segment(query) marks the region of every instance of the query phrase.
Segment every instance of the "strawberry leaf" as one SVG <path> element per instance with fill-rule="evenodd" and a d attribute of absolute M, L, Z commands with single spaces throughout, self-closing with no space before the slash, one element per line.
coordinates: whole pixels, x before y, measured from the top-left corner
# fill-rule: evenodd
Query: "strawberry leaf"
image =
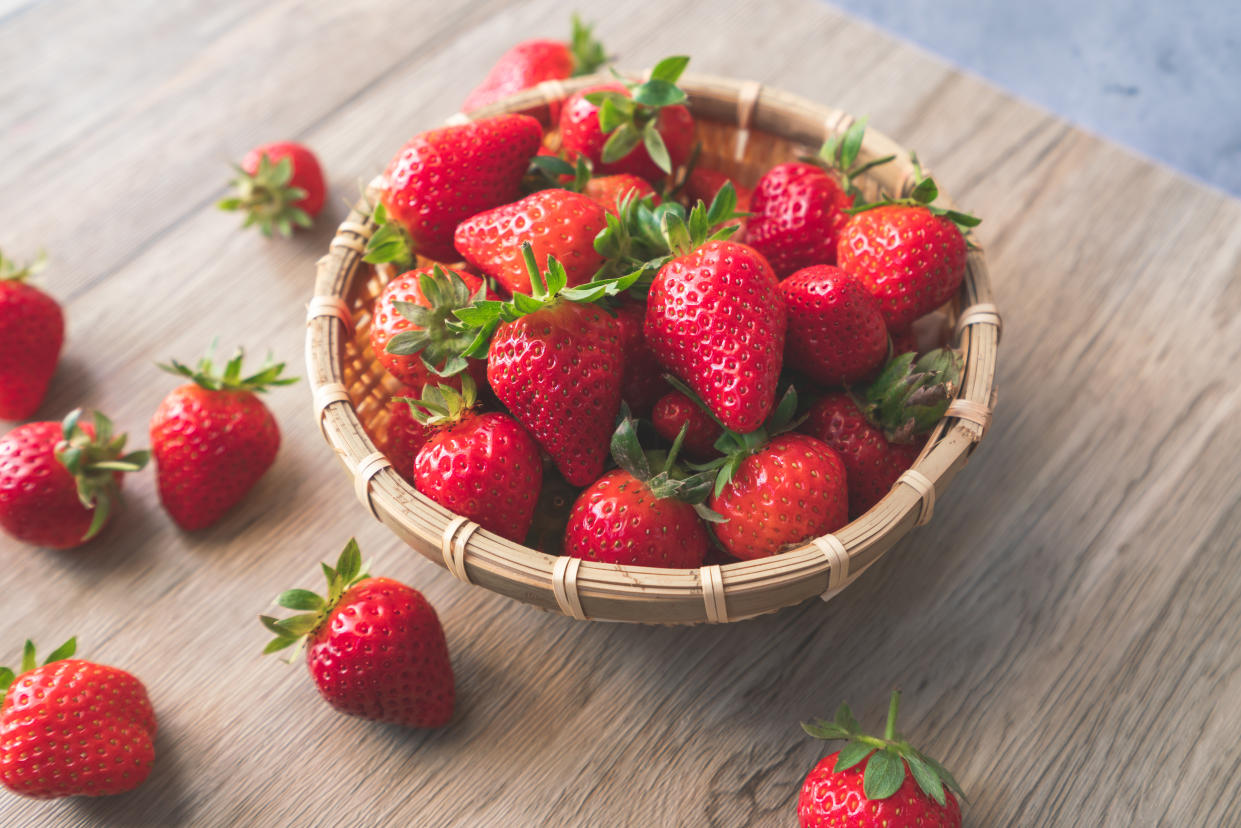
<path fill-rule="evenodd" d="M 675 81 L 669 81 L 657 78 L 653 78 L 638 86 L 633 92 L 633 101 L 646 106 L 659 107 L 674 105 L 684 102 L 687 97 L 685 92 L 675 85 Z"/>
<path fill-rule="evenodd" d="M 656 127 L 656 122 L 652 121 L 647 124 L 643 131 L 643 142 L 648 154 L 654 163 L 662 170 L 667 173 L 672 173 L 672 162 L 664 140 L 662 136 Z"/>
<path fill-rule="evenodd" d="M 337 577 L 346 583 L 353 581 L 361 571 L 361 557 L 359 547 L 355 539 L 351 538 L 340 555 L 335 567 Z"/>
<path fill-rule="evenodd" d="M 3 696 L 16 678 L 14 671 L 10 668 L 4 667 L 0 667 L 0 701 L 3 701 Z"/>
<path fill-rule="evenodd" d="M 834 717 L 834 722 L 850 735 L 855 735 L 861 733 L 862 729 L 860 723 L 854 716 L 850 708 L 846 703 L 842 703 L 838 708 Z"/>
<path fill-rule="evenodd" d="M 839 751 L 832 772 L 840 772 L 853 767 L 870 755 L 876 749 L 873 745 L 860 741 L 851 741 Z"/>
<path fill-rule="evenodd" d="M 886 749 L 876 751 L 870 758 L 866 766 L 863 779 L 863 790 L 867 798 L 873 800 L 880 800 L 890 797 L 899 789 L 905 778 L 905 769 L 902 759 L 893 751 Z"/>
<path fill-rule="evenodd" d="M 604 145 L 601 155 L 601 160 L 605 163 L 614 163 L 628 155 L 639 144 L 640 136 L 636 128 L 630 121 L 622 124 L 613 131 Z"/>
<path fill-rule="evenodd" d="M 820 719 L 816 719 L 811 723 L 802 723 L 801 727 L 807 734 L 815 738 L 825 740 L 846 739 L 850 735 L 834 723 Z"/>
<path fill-rule="evenodd" d="M 650 79 L 675 84 L 680 78 L 691 59 L 687 56 L 670 56 L 659 61 L 651 70 Z"/>
<path fill-rule="evenodd" d="M 37 665 L 35 646 L 31 640 L 27 639 L 24 644 L 21 665 L 21 672 L 24 673 L 34 669 Z"/>
<path fill-rule="evenodd" d="M 608 60 L 604 46 L 593 37 L 593 26 L 583 23 L 575 13 L 572 17 L 572 30 L 570 42 L 570 51 L 573 57 L 574 66 L 572 75 L 576 77 L 593 73 Z"/>
<path fill-rule="evenodd" d="M 911 751 L 902 753 L 912 775 L 919 786 L 924 792 L 941 806 L 947 804 L 944 792 L 944 786 L 937 772 L 919 757 L 916 752 Z"/>
<path fill-rule="evenodd" d="M 76 637 L 72 637 L 54 650 L 43 662 L 45 665 L 50 664 L 70 658 L 75 654 L 77 645 Z"/>
<path fill-rule="evenodd" d="M 277 604 L 288 609 L 317 611 L 323 609 L 324 602 L 321 596 L 311 591 L 303 589 L 294 589 L 283 592 L 277 599 Z"/>

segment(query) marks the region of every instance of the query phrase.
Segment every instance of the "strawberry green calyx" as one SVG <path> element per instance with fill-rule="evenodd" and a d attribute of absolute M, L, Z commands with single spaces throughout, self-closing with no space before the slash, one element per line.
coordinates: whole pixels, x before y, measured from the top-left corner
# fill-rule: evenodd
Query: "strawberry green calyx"
<path fill-rule="evenodd" d="M 35 647 L 32 641 L 26 640 L 23 650 L 23 654 L 20 670 L 16 671 L 7 667 L 0 666 L 0 702 L 2 702 L 5 694 L 17 676 L 33 670 L 38 666 Z M 76 637 L 72 637 L 55 650 L 43 662 L 44 666 L 72 657 L 76 651 Z"/>
<path fill-rule="evenodd" d="M 397 300 L 394 304 L 400 314 L 416 326 L 416 330 L 403 331 L 390 339 L 385 348 L 388 353 L 404 356 L 421 354 L 423 365 L 433 374 L 447 378 L 463 371 L 469 365 L 463 354 L 473 340 L 473 334 L 457 331 L 450 323 L 455 322 L 454 311 L 474 305 L 486 295 L 485 283 L 473 295 L 462 278 L 453 271 L 444 271 L 439 265 L 435 265 L 431 274 L 421 274 L 418 279 L 420 291 L 431 307 Z"/>
<path fill-rule="evenodd" d="M 622 418 L 611 440 L 611 455 L 619 467 L 646 485 L 657 499 L 675 499 L 691 504 L 700 517 L 710 522 L 720 522 L 724 520 L 722 516 L 705 506 L 705 501 L 712 491 L 713 472 L 705 471 L 690 475 L 676 462 L 689 424 L 684 424 L 668 452 L 643 450 L 638 436 L 637 423 L 624 408 Z"/>
<path fill-rule="evenodd" d="M 672 162 L 663 138 L 657 128 L 659 110 L 666 106 L 682 104 L 688 95 L 675 84 L 690 61 L 688 56 L 673 56 L 661 60 L 651 71 L 649 79 L 641 83 L 624 83 L 632 95 L 626 96 L 617 92 L 601 91 L 587 94 L 585 99 L 599 108 L 599 128 L 609 137 L 602 150 L 601 159 L 604 163 L 613 163 L 623 158 L 640 144 L 644 145 L 652 161 L 666 173 L 672 173 Z"/>
<path fill-rule="evenodd" d="M 415 260 L 415 244 L 408 230 L 399 222 L 390 217 L 385 206 L 381 203 L 374 206 L 371 212 L 371 218 L 378 227 L 367 243 L 363 261 L 374 264 L 389 263 L 401 269 L 407 269 Z"/>
<path fill-rule="evenodd" d="M 236 189 L 236 195 L 225 198 L 217 203 L 219 209 L 227 211 L 243 211 L 245 215 L 242 228 L 257 225 L 263 235 L 269 237 L 276 231 L 287 237 L 292 235 L 295 226 L 312 227 L 312 216 L 296 205 L 308 196 L 305 189 L 291 185 L 294 172 L 292 159 L 286 156 L 274 164 L 267 154 L 262 154 L 255 172 L 251 175 L 238 165 L 233 165 L 238 175 L 230 182 Z"/>
<path fill-rule="evenodd" d="M 466 413 L 475 406 L 477 399 L 476 386 L 470 374 L 461 374 L 461 392 L 448 385 L 436 384 L 427 384 L 423 389 L 421 398 L 398 397 L 393 399 L 409 404 L 412 417 L 423 426 L 443 427 L 460 421 Z"/>
<path fill-rule="evenodd" d="M 895 729 L 900 697 L 899 689 L 891 695 L 888 717 L 883 739 L 865 734 L 847 704 L 841 703 L 832 721 L 820 720 L 801 724 L 804 731 L 814 738 L 828 740 L 847 740 L 846 745 L 840 750 L 832 772 L 839 773 L 867 760 L 863 778 L 863 791 L 869 800 L 881 800 L 892 796 L 904 782 L 906 767 L 924 793 L 942 806 L 946 803 L 945 785 L 963 801 L 966 796 L 951 774 L 938 762 L 910 745 Z"/>
<path fill-rule="evenodd" d="M 981 223 L 981 219 L 969 214 L 941 207 L 934 206 L 933 202 L 938 198 L 939 193 L 938 188 L 933 179 L 925 175 L 915 153 L 911 152 L 910 157 L 915 170 L 914 186 L 908 197 L 902 198 L 886 197 L 874 202 L 856 205 L 846 210 L 847 213 L 855 214 L 883 206 L 900 205 L 926 208 L 934 215 L 943 217 L 954 223 L 964 234 Z"/>
<path fill-rule="evenodd" d="M 609 61 L 604 47 L 593 35 L 593 24 L 585 24 L 576 13 L 571 16 L 572 28 L 571 38 L 569 44 L 574 64 L 573 77 L 591 74 Z"/>
<path fill-rule="evenodd" d="M 855 197 L 861 194 L 854 181 L 867 171 L 887 163 L 895 159 L 896 155 L 889 155 L 858 165 L 856 162 L 862 146 L 868 117 L 864 117 L 854 122 L 843 134 L 830 137 L 822 146 L 817 156 L 807 157 L 806 161 L 835 172 L 839 177 L 846 193 Z"/>
<path fill-rule="evenodd" d="M 0 282 L 6 281 L 23 282 L 44 269 L 47 259 L 45 252 L 41 251 L 33 261 L 24 265 L 20 265 L 12 259 L 8 258 L 0 250 Z"/>
<path fill-rule="evenodd" d="M 883 429 L 890 442 L 907 443 L 916 435 L 930 431 L 944 415 L 959 386 L 963 365 L 962 356 L 952 349 L 941 348 L 929 352 L 915 360 L 915 353 L 901 354 L 888 362 L 874 381 L 854 397 L 860 409 L 872 423 Z"/>
<path fill-rule="evenodd" d="M 156 364 L 161 370 L 190 379 L 202 388 L 209 390 L 248 391 L 263 393 L 270 387 L 288 385 L 298 382 L 298 377 L 280 377 L 286 363 L 275 363 L 270 352 L 257 372 L 243 376 L 242 369 L 245 350 L 238 348 L 219 374 L 215 371 L 214 354 L 216 343 L 212 342 L 207 353 L 193 368 L 174 360 L 167 364 Z"/>
<path fill-rule="evenodd" d="M 338 558 L 334 568 L 325 563 L 321 564 L 328 586 L 326 597 L 306 589 L 291 589 L 280 594 L 275 601 L 279 606 L 302 613 L 281 619 L 265 615 L 260 615 L 260 621 L 275 637 L 264 647 L 263 654 L 268 654 L 297 645 L 297 650 L 303 646 L 307 637 L 319 627 L 339 602 L 346 591 L 357 583 L 370 577 L 365 571 L 356 539 L 351 538 Z M 289 660 L 296 656 L 296 649 Z"/>
<path fill-rule="evenodd" d="M 126 434 L 115 435 L 112 421 L 97 411 L 92 416 L 93 434 L 81 425 L 82 409 L 75 409 L 62 422 L 63 439 L 54 448 L 54 456 L 74 476 L 79 500 L 84 507 L 93 511 L 92 521 L 82 540 L 87 541 L 94 537 L 105 525 L 119 493 L 116 472 L 138 472 L 146 465 L 151 453 L 146 450 L 123 453 L 127 438 Z"/>
<path fill-rule="evenodd" d="M 573 165 L 559 156 L 549 155 L 536 155 L 531 159 L 529 168 L 523 182 L 524 191 L 528 193 L 546 189 L 563 189 L 582 194 L 593 175 L 593 164 L 584 156 L 579 156 Z M 566 182 L 562 181 L 563 176 L 573 176 L 573 180 Z"/>

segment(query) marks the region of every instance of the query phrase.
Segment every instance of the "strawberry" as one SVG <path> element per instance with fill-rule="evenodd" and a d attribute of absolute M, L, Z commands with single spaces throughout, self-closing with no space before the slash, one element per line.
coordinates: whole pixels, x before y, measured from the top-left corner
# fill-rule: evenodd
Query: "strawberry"
<path fill-rule="evenodd" d="M 149 451 L 123 453 L 127 435 L 113 435 L 112 421 L 96 411 L 92 424 L 81 423 L 82 410 L 71 412 L 62 422 L 35 422 L 20 426 L 0 439 L 0 527 L 20 541 L 39 546 L 62 549 L 76 547 L 92 539 L 107 523 L 119 497 L 123 473 L 141 470 L 149 460 Z"/>
<path fill-rule="evenodd" d="M 645 304 L 627 298 L 616 305 L 615 310 L 621 345 L 623 371 L 622 378 L 622 399 L 637 416 L 647 415 L 654 404 L 668 389 L 667 382 L 663 379 L 661 367 L 646 343 L 644 331 Z"/>
<path fill-rule="evenodd" d="M 737 211 L 747 212 L 752 198 L 752 190 L 739 185 L 733 178 L 718 170 L 698 166 L 694 166 L 687 176 L 683 188 L 691 206 L 698 201 L 710 204 L 726 184 L 731 184 L 735 190 Z"/>
<path fill-rule="evenodd" d="M 567 43 L 561 41 L 542 39 L 524 41 L 512 47 L 500 57 L 481 84 L 470 93 L 463 106 L 463 111 L 468 112 L 498 101 L 548 80 L 561 80 L 574 76 L 591 74 L 607 61 L 603 46 L 592 36 L 592 27 L 583 24 L 577 16 L 573 15 L 571 40 Z"/>
<path fill-rule="evenodd" d="M 723 432 L 719 424 L 692 400 L 680 391 L 672 390 L 657 401 L 652 414 L 652 422 L 657 433 L 669 441 L 674 440 L 682 428 L 686 429 L 684 439 L 684 451 L 687 456 L 702 463 L 719 456 L 720 452 L 713 447 Z"/>
<path fill-rule="evenodd" d="M 788 329 L 784 363 L 823 385 L 849 384 L 866 378 L 882 365 L 888 353 L 888 334 L 878 302 L 854 276 L 832 265 L 816 265 L 799 270 L 781 282 L 779 288 L 788 308 Z"/>
<path fill-rule="evenodd" d="M 898 690 L 892 694 L 884 736 L 880 738 L 865 734 L 847 704 L 842 704 L 831 722 L 820 720 L 802 726 L 814 738 L 829 740 L 848 740 L 843 749 L 822 759 L 805 779 L 798 801 L 798 817 L 801 828 L 825 828 L 844 825 L 869 828 L 960 828 L 962 821 L 958 797 L 965 799 L 960 787 L 950 773 L 938 762 L 915 748 L 895 731 L 900 694 Z"/>
<path fill-rule="evenodd" d="M 370 340 L 372 351 L 386 370 L 402 383 L 417 389 L 441 376 L 451 376 L 469 367 L 476 381 L 482 379 L 486 367 L 479 361 L 468 361 L 460 354 L 472 342 L 472 337 L 453 332 L 448 325 L 454 311 L 486 296 L 486 289 L 482 279 L 468 272 L 452 270 L 435 265 L 399 275 L 384 286 L 373 307 Z"/>
<path fill-rule="evenodd" d="M 371 216 L 379 226 L 368 243 L 366 261 L 373 263 L 390 262 L 400 265 L 411 262 L 415 253 L 435 261 L 450 262 L 457 259 L 452 236 L 460 221 L 521 197 L 521 183 L 531 158 L 538 152 L 543 137 L 539 121 L 527 115 L 508 114 L 460 125 L 440 128 L 416 135 L 397 154 L 386 168 L 384 191 Z"/>
<path fill-rule="evenodd" d="M 669 452 L 644 452 L 638 440 L 636 420 L 625 416 L 612 437 L 611 453 L 620 468 L 610 471 L 586 489 L 574 503 L 565 532 L 564 554 L 581 559 L 625 565 L 682 568 L 701 567 L 709 545 L 709 538 L 701 520 L 718 518 L 700 505 L 711 490 L 711 473 L 685 476 L 675 462 L 682 440 L 677 438 Z"/>
<path fill-rule="evenodd" d="M 584 185 L 583 194 L 600 204 L 607 212 L 618 215 L 619 205 L 627 199 L 650 199 L 653 206 L 658 206 L 662 201 L 653 188 L 646 180 L 631 174 L 622 173 L 613 175 L 590 178 Z"/>
<path fill-rule="evenodd" d="M 281 378 L 284 363 L 272 364 L 270 357 L 256 374 L 242 376 L 243 352 L 239 349 L 219 374 L 215 374 L 211 352 L 193 368 L 176 361 L 158 367 L 193 381 L 171 391 L 158 406 L 149 426 L 161 502 L 174 521 L 186 531 L 200 530 L 218 521 L 228 510 L 241 501 L 274 462 L 281 440 L 276 420 L 257 396 L 269 387 L 292 384 L 297 378 Z"/>
<path fill-rule="evenodd" d="M 146 780 L 153 765 L 157 721 L 144 684 L 129 673 L 116 668 L 73 658 L 77 639 L 68 640 L 37 667 L 34 644 L 26 641 L 20 675 L 8 668 L 0 668 L 0 692 L 5 694 L 0 710 L 0 783 L 18 795 L 44 799 L 72 796 L 102 796 L 122 793 L 136 788 Z"/>
<path fill-rule="evenodd" d="M 689 60 L 685 57 L 669 57 L 652 68 L 650 79 L 643 83 L 628 86 L 616 83 L 590 87 L 571 96 L 562 109 L 559 121 L 562 148 L 571 159 L 581 154 L 590 160 L 597 172 L 604 174 L 629 173 L 651 181 L 659 180 L 687 161 L 692 150 L 694 135 L 694 119 L 682 103 L 688 97 L 675 85 Z"/>
<path fill-rule="evenodd" d="M 26 279 L 41 269 L 44 263 L 43 256 L 30 265 L 22 267 L 0 254 L 0 419 L 21 420 L 32 416 L 41 404 L 56 367 L 64 337 L 64 320 L 62 311 L 57 302 L 45 293 L 27 283 Z"/>
<path fill-rule="evenodd" d="M 237 177 L 231 182 L 237 193 L 220 201 L 217 206 L 222 210 L 245 212 L 243 228 L 256 224 L 264 236 L 270 237 L 274 230 L 285 236 L 291 236 L 295 227 L 310 227 L 324 205 L 326 186 L 318 159 L 309 148 L 294 142 L 278 142 L 260 146 L 250 151 L 236 168 Z"/>
<path fill-rule="evenodd" d="M 980 220 L 972 216 L 932 205 L 939 193 L 935 182 L 917 169 L 917 182 L 910 197 L 857 206 L 840 235 L 837 248 L 837 261 L 842 268 L 858 276 L 869 291 L 879 299 L 886 324 L 893 333 L 901 333 L 918 318 L 935 310 L 954 296 L 964 277 L 968 245 L 962 230 L 978 225 Z"/>
<path fill-rule="evenodd" d="M 518 201 L 470 217 L 457 226 L 454 238 L 457 249 L 468 262 L 493 278 L 510 293 L 525 292 L 529 283 L 521 251 L 523 243 L 531 242 L 538 262 L 554 255 L 564 268 L 571 287 L 590 281 L 603 263 L 603 257 L 594 249 L 594 239 L 606 225 L 606 212 L 600 204 L 585 195 L 562 189 L 549 189 L 536 192 Z"/>
<path fill-rule="evenodd" d="M 632 285 L 637 274 L 622 279 L 597 281 L 578 287 L 567 287 L 568 275 L 555 258 L 548 258 L 546 275 L 540 273 L 530 242 L 522 246 L 533 294 L 515 293 L 512 302 L 484 301 L 455 313 L 466 326 L 479 330 L 467 356 L 488 355 L 488 379 L 495 394 L 551 457 L 567 483 L 584 487 L 599 477 L 607 457 L 609 438 L 621 400 L 622 354 L 617 321 L 594 303 L 606 296 L 615 296 Z"/>
<path fill-rule="evenodd" d="M 337 711 L 378 721 L 423 728 L 441 727 L 451 720 L 455 698 L 455 684 L 444 633 L 435 611 L 420 592 L 396 581 L 364 575 L 358 544 L 351 538 L 334 567 L 322 564 L 329 585 L 326 598 L 304 589 L 287 590 L 276 599 L 279 606 L 304 612 L 282 619 L 259 616 L 265 627 L 276 636 L 263 651 L 268 654 L 296 645 L 306 647 L 306 662 L 321 696 Z"/>
<path fill-rule="evenodd" d="M 460 393 L 445 385 L 427 386 L 421 400 L 407 400 L 415 419 L 432 430 L 414 462 L 414 484 L 419 491 L 441 505 L 478 523 L 481 527 L 520 544 L 529 531 L 542 483 L 542 461 L 536 441 L 510 416 L 499 412 L 475 412 L 475 387 L 468 375 L 462 376 Z"/>
<path fill-rule="evenodd" d="M 386 439 L 383 443 L 385 454 L 392 463 L 395 470 L 408 481 L 412 483 L 414 479 L 414 460 L 431 435 L 433 430 L 416 419 L 407 400 L 416 397 L 421 393 L 421 389 L 405 387 L 390 400 L 386 432 Z"/>

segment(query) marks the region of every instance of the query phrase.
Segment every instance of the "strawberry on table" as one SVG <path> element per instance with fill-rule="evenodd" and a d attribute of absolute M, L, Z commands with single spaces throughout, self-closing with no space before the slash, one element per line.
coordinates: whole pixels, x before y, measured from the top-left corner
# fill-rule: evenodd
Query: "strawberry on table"
<path fill-rule="evenodd" d="M 33 643 L 26 641 L 20 674 L 0 666 L 0 693 L 4 694 L 0 712 L 0 782 L 16 794 L 43 799 L 71 796 L 102 796 L 122 793 L 136 788 L 146 780 L 153 765 L 157 721 L 144 685 L 130 673 L 116 668 L 73 658 L 77 639 L 70 639 L 38 666 Z"/>
<path fill-rule="evenodd" d="M 444 633 L 435 611 L 420 592 L 396 581 L 364 575 L 358 543 L 351 539 L 333 567 L 322 564 L 329 585 L 326 598 L 304 589 L 287 590 L 277 598 L 278 605 L 301 613 L 284 619 L 259 616 L 265 627 L 275 635 L 263 652 L 271 653 L 293 646 L 306 646 L 306 662 L 316 686 L 324 699 L 338 711 L 368 719 L 421 728 L 441 727 L 451 720 L 455 699 L 455 684 Z"/>
<path fill-rule="evenodd" d="M 799 270 L 781 282 L 779 288 L 788 308 L 788 326 L 785 355 L 785 363 L 823 385 L 850 384 L 867 378 L 881 366 L 888 354 L 888 334 L 878 301 L 856 277 L 832 265 L 816 265 Z"/>
<path fill-rule="evenodd" d="M 274 417 L 257 395 L 272 387 L 296 383 L 296 377 L 280 377 L 285 363 L 274 364 L 269 358 L 257 372 L 244 376 L 242 372 L 243 352 L 239 349 L 218 374 L 209 352 L 194 369 L 175 360 L 159 368 L 192 381 L 169 392 L 154 414 L 149 427 L 161 503 L 181 528 L 191 531 L 209 527 L 246 496 L 275 460 L 280 443 L 280 432 Z"/>
<path fill-rule="evenodd" d="M 895 730 L 900 694 L 898 690 L 892 694 L 886 727 L 882 738 L 865 734 L 847 704 L 842 704 L 831 722 L 820 720 L 802 726 L 813 738 L 846 741 L 844 747 L 821 760 L 805 779 L 798 801 L 798 816 L 800 828 L 826 828 L 837 826 L 866 828 L 960 828 L 962 821 L 958 797 L 965 799 L 962 790 L 950 773 L 938 762 L 915 748 Z"/>
<path fill-rule="evenodd" d="M 271 236 L 274 231 L 290 237 L 296 227 L 310 227 L 324 205 L 326 187 L 319 162 L 311 150 L 297 142 L 277 142 L 260 146 L 250 151 L 236 169 L 239 175 L 231 182 L 237 193 L 220 201 L 217 206 L 222 210 L 243 212 L 245 216 L 242 228 L 257 225 L 264 236 Z"/>
<path fill-rule="evenodd" d="M 71 412 L 62 422 L 35 422 L 20 426 L 0 439 L 0 527 L 18 540 L 34 545 L 62 549 L 77 547 L 92 539 L 108 522 L 118 503 L 123 473 L 142 469 L 150 458 L 147 451 L 124 452 L 126 434 L 114 435 L 112 421 L 97 411 L 89 424 L 81 421 L 83 413 L 80 409 Z"/>
<path fill-rule="evenodd" d="M 572 34 L 569 42 L 546 39 L 534 39 L 518 43 L 501 56 L 480 85 L 471 92 L 463 106 L 463 111 L 468 112 L 498 101 L 548 80 L 561 80 L 574 76 L 591 74 L 607 61 L 604 46 L 593 38 L 592 26 L 583 24 L 576 14 L 572 16 Z"/>
<path fill-rule="evenodd" d="M 30 265 L 20 266 L 0 253 L 0 419 L 21 420 L 32 416 L 40 406 L 56 368 L 64 337 L 64 317 L 59 304 L 47 294 L 28 283 L 27 279 L 43 268 L 44 260 L 42 256 Z"/>
<path fill-rule="evenodd" d="M 704 462 L 719 456 L 720 452 L 713 447 L 723 432 L 719 424 L 692 400 L 680 391 L 672 390 L 658 400 L 652 413 L 652 421 L 656 432 L 669 441 L 674 440 L 684 427 L 685 431 L 683 450 L 687 456 L 697 461 Z"/>

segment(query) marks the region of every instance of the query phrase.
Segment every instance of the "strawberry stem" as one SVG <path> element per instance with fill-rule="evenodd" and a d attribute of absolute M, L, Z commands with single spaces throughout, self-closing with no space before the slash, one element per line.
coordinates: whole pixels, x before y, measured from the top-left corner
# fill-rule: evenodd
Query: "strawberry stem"
<path fill-rule="evenodd" d="M 899 690 L 894 690 L 890 698 L 889 710 L 884 735 L 885 740 L 890 742 L 896 740 L 896 732 L 895 727 L 898 713 L 901 691 Z"/>

